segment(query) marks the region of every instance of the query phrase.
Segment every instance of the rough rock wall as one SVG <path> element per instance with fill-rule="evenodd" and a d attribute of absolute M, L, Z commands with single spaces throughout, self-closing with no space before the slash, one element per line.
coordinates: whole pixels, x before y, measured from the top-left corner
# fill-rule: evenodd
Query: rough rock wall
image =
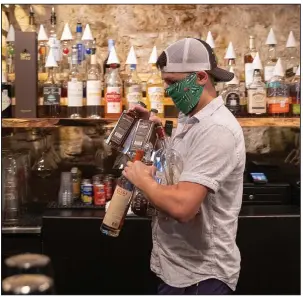
<path fill-rule="evenodd" d="M 148 72 L 149 68 L 147 62 L 153 46 L 156 45 L 158 49 L 158 54 L 171 43 L 179 39 L 190 36 L 205 39 L 208 31 L 211 30 L 216 44 L 216 52 L 220 64 L 223 64 L 223 59 L 228 43 L 232 40 L 237 56 L 237 62 L 243 70 L 243 56 L 247 50 L 249 35 L 256 35 L 256 44 L 262 59 L 266 59 L 267 49 L 265 43 L 268 32 L 272 26 L 278 40 L 277 52 L 278 56 L 285 57 L 285 48 L 286 40 L 290 30 L 294 32 L 295 38 L 300 42 L 300 5 L 294 5 L 194 5 L 103 5 L 55 5 L 57 16 L 58 35 L 60 38 L 64 24 L 68 22 L 74 34 L 76 22 L 80 21 L 84 24 L 89 23 L 92 30 L 93 36 L 97 38 L 97 46 L 98 62 L 102 63 L 107 54 L 107 39 L 112 38 L 116 41 L 116 48 L 124 69 L 124 63 L 131 44 L 135 47 L 138 60 L 138 72 Z M 262 153 L 285 150 L 290 142 L 294 142 L 294 132 L 290 129 L 261 127 L 244 129 L 247 151 Z M 27 28 L 29 5 L 21 5 L 11 8 L 10 18 L 17 31 Z M 33 5 L 37 24 L 43 24 L 49 31 L 51 5 Z M 3 29 L 8 29 L 8 21 L 3 13 L 2 23 Z"/>

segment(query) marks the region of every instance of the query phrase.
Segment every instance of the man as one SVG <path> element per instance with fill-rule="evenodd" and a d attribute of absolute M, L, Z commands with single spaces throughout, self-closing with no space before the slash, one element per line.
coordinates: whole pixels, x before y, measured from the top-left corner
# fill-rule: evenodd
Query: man
<path fill-rule="evenodd" d="M 167 92 L 180 112 L 179 122 L 173 138 L 173 148 L 179 152 L 183 162 L 183 170 L 176 185 L 160 185 L 153 179 L 154 169 L 139 162 L 129 162 L 123 173 L 135 186 L 142 190 L 151 202 L 160 212 L 153 220 L 153 249 L 151 257 L 151 268 L 162 281 L 158 289 L 158 294 L 230 294 L 236 287 L 240 269 L 240 254 L 235 241 L 239 214 L 242 201 L 243 175 L 245 164 L 245 144 L 242 130 L 238 122 L 225 106 L 221 96 L 217 97 L 213 81 L 230 81 L 234 74 L 217 67 L 215 56 L 209 45 L 203 41 L 192 38 L 187 38 L 170 45 L 159 57 L 157 63 L 162 75 Z"/>

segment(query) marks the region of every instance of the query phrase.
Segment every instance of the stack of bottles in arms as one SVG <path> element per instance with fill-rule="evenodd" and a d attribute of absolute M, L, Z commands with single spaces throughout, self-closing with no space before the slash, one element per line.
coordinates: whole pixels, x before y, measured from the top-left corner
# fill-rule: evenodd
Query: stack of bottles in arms
<path fill-rule="evenodd" d="M 34 12 L 31 7 L 29 15 L 28 32 L 37 32 L 38 46 L 38 117 L 45 118 L 53 117 L 58 118 L 85 118 L 98 119 L 102 117 L 118 119 L 123 111 L 139 101 L 144 102 L 148 109 L 158 109 L 158 117 L 164 117 L 164 104 L 165 90 L 161 75 L 156 66 L 157 56 L 157 47 L 152 48 L 149 61 L 150 71 L 148 80 L 142 82 L 136 70 L 137 63 L 135 48 L 131 47 L 126 61 L 128 76 L 122 81 L 120 70 L 119 48 L 115 48 L 115 42 L 112 38 L 108 40 L 108 54 L 102 66 L 96 60 L 96 41 L 88 24 L 84 27 L 79 21 L 72 33 L 69 24 L 65 24 L 60 40 L 56 25 L 56 14 L 53 7 L 50 18 L 50 29 L 47 35 L 44 25 L 36 26 Z M 234 79 L 224 84 L 220 83 L 216 85 L 218 93 L 222 95 L 226 105 L 233 114 L 238 117 L 257 116 L 300 116 L 300 67 L 297 52 L 297 44 L 293 32 L 289 34 L 286 45 L 286 58 L 282 59 L 277 56 L 276 47 L 278 43 L 272 27 L 265 42 L 268 49 L 267 58 L 262 61 L 255 45 L 254 35 L 249 37 L 249 48 L 244 57 L 244 69 L 240 69 L 237 65 L 237 58 L 231 41 L 229 44 L 224 58 L 225 64 L 219 66 L 235 73 Z M 14 27 L 10 25 L 6 43 L 7 68 L 3 75 L 2 92 L 2 115 L 9 118 L 14 112 L 10 113 L 9 109 L 14 109 L 15 102 L 14 93 L 14 50 L 15 34 Z M 206 42 L 215 50 L 215 44 L 212 34 L 208 32 Z"/>

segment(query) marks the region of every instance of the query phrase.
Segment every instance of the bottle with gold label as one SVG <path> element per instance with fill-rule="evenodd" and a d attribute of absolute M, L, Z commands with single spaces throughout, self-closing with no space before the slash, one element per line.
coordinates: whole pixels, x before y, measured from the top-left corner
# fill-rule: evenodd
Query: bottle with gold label
<path fill-rule="evenodd" d="M 125 91 L 124 91 L 126 99 L 126 109 L 132 108 L 135 105 L 139 102 L 143 100 L 142 95 L 142 83 L 136 72 L 136 65 L 131 63 L 130 68 L 130 74 L 126 81 L 125 79 L 124 85 Z"/>
<path fill-rule="evenodd" d="M 290 93 L 291 107 L 292 115 L 295 117 L 300 117 L 300 65 L 297 69 L 295 77 L 294 76 L 293 80 L 290 85 Z"/>
<path fill-rule="evenodd" d="M 266 90 L 265 85 L 262 80 L 261 73 L 262 65 L 259 56 L 259 54 L 257 53 L 253 62 L 253 70 L 254 68 L 253 80 L 251 84 L 249 85 L 247 93 L 248 93 L 247 111 L 249 115 L 254 116 L 258 116 L 266 114 Z"/>
<path fill-rule="evenodd" d="M 267 96 L 268 114 L 275 117 L 285 116 L 288 115 L 290 109 L 289 104 L 289 90 L 284 77 L 284 70 L 282 64 L 281 59 L 278 59 L 273 72 L 273 77 L 268 81 L 267 86 Z"/>
<path fill-rule="evenodd" d="M 147 100 L 146 104 L 149 110 L 150 109 L 157 109 L 158 111 L 158 117 L 164 118 L 164 84 L 162 79 L 156 66 L 156 64 L 152 64 L 152 72 L 150 76 L 147 81 L 146 94 L 147 92 Z"/>
<path fill-rule="evenodd" d="M 117 184 L 113 195 L 107 211 L 104 218 L 100 229 L 103 234 L 114 237 L 118 237 L 128 210 L 131 204 L 133 196 L 133 192 L 135 188 L 133 184 L 130 182 L 122 175 L 117 181 Z M 144 154 L 144 150 L 137 150 L 135 155 L 132 162 L 142 160 Z"/>

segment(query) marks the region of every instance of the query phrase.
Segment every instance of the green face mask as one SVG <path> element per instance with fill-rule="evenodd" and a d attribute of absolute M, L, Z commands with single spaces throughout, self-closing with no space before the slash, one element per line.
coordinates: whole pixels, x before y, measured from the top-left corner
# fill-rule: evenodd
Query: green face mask
<path fill-rule="evenodd" d="M 198 103 L 202 94 L 204 87 L 196 84 L 197 77 L 197 73 L 192 73 L 184 79 L 173 84 L 166 89 L 167 94 L 171 97 L 178 110 L 179 110 L 186 115 L 190 113 L 195 107 Z"/>

